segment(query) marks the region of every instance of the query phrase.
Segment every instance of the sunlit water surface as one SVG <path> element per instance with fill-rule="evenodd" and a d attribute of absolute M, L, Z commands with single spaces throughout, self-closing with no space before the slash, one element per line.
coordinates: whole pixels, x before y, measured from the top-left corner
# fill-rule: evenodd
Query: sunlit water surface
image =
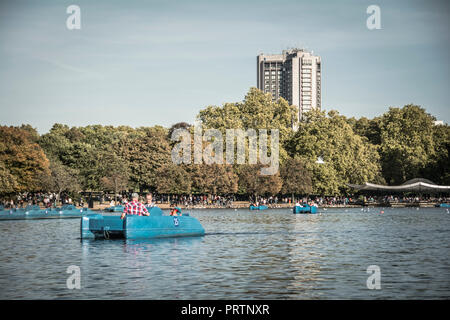
<path fill-rule="evenodd" d="M 415 208 L 393 209 L 370 208 L 369 212 L 356 209 L 321 209 L 321 215 L 293 215 L 289 209 L 275 209 L 256 211 L 227 209 L 219 210 L 190 210 L 191 215 L 199 219 L 207 232 L 203 237 L 150 240 L 79 240 L 79 219 L 62 220 L 0 221 L 0 299 L 421 299 L 450 299 L 450 214 L 445 208 Z M 381 290 L 369 290 L 366 284 L 368 276 L 367 267 L 375 264 L 381 269 Z M 81 271 L 81 289 L 68 290 L 66 283 L 68 277 L 67 268 L 72 265 L 79 266 Z"/>

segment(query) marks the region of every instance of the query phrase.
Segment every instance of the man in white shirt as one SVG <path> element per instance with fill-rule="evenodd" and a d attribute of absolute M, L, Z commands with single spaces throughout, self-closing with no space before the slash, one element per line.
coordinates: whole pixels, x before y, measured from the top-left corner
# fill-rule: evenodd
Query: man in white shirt
<path fill-rule="evenodd" d="M 149 192 L 146 196 L 146 202 L 145 206 L 148 210 L 149 209 L 155 206 L 155 205 L 152 199 L 152 194 L 150 193 Z"/>

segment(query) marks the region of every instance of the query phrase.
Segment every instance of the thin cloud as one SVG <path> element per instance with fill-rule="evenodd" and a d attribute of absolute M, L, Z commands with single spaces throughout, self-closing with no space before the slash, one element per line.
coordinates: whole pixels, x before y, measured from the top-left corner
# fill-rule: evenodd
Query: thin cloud
<path fill-rule="evenodd" d="M 65 63 L 60 62 L 53 59 L 45 58 L 47 57 L 34 56 L 35 59 L 45 62 L 62 69 L 73 72 L 77 73 L 94 78 L 100 79 L 104 79 L 104 76 L 101 74 L 93 71 L 78 67 Z"/>

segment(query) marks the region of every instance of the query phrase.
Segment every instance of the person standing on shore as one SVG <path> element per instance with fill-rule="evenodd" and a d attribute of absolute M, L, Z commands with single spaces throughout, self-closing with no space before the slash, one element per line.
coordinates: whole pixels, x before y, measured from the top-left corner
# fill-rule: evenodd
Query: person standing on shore
<path fill-rule="evenodd" d="M 146 202 L 145 206 L 149 211 L 152 207 L 156 206 L 155 205 L 152 199 L 152 194 L 150 193 L 149 192 L 146 196 Z"/>
<path fill-rule="evenodd" d="M 137 193 L 133 193 L 132 196 L 132 201 L 126 204 L 124 208 L 124 210 L 121 216 L 121 219 L 124 219 L 126 215 L 136 215 L 143 216 L 141 215 L 149 216 L 149 213 L 147 209 L 143 204 L 139 202 L 139 196 Z"/>

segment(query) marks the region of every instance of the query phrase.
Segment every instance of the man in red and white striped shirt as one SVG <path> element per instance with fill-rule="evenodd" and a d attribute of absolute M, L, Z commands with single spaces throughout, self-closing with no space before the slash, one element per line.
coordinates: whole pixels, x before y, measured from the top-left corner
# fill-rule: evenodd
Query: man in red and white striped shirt
<path fill-rule="evenodd" d="M 143 216 L 141 215 L 149 216 L 149 213 L 147 209 L 143 204 L 138 201 L 139 200 L 139 196 L 137 193 L 133 193 L 132 196 L 132 201 L 126 204 L 124 208 L 124 210 L 121 216 L 121 219 L 124 219 L 126 215 L 136 215 Z"/>

